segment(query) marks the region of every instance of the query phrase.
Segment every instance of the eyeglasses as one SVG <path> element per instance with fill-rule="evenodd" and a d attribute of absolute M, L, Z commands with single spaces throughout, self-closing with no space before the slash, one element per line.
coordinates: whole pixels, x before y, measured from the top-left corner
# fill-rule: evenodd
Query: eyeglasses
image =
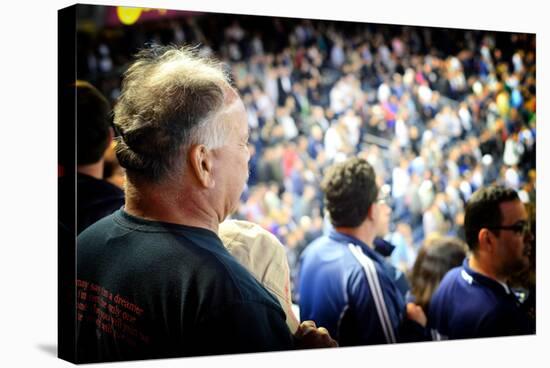
<path fill-rule="evenodd" d="M 523 235 L 524 236 L 530 233 L 531 229 L 529 223 L 525 221 L 520 221 L 516 223 L 517 224 L 502 226 L 496 226 L 486 227 L 487 229 L 494 230 L 509 230 L 519 235 Z"/>
<path fill-rule="evenodd" d="M 378 196 L 375 202 L 375 203 L 380 204 L 385 204 L 391 207 L 391 198 L 387 195 L 382 195 L 382 194 Z"/>

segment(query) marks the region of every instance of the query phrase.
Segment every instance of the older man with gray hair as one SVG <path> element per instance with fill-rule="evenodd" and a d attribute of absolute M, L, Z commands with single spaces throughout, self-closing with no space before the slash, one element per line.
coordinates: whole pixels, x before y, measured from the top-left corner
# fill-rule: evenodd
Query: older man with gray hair
<path fill-rule="evenodd" d="M 89 362 L 283 350 L 304 347 L 335 346 L 326 330 L 317 328 L 313 322 L 304 322 L 293 336 L 285 323 L 285 314 L 277 300 L 244 268 L 227 252 L 217 234 L 219 223 L 235 210 L 248 177 L 248 128 L 245 108 L 236 91 L 232 88 L 221 64 L 199 56 L 196 48 L 154 47 L 140 52 L 124 76 L 120 98 L 114 109 L 114 123 L 119 135 L 116 150 L 118 160 L 127 171 L 126 206 L 82 232 L 77 241 L 77 362 Z"/>

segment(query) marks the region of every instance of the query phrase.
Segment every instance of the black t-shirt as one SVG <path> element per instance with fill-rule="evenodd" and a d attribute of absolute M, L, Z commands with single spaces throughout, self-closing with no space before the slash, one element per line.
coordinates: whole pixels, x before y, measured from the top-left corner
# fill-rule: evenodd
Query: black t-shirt
<path fill-rule="evenodd" d="M 260 283 L 229 254 L 216 234 L 205 229 L 145 220 L 130 215 L 121 209 L 86 229 L 77 239 L 77 362 L 89 362 L 268 351 L 292 349 L 293 338 L 285 322 L 285 315 L 277 301 Z"/>

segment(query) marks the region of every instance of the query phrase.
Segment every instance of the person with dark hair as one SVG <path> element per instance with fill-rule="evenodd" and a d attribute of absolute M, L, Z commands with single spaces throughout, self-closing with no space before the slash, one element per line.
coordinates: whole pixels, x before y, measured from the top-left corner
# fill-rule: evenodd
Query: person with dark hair
<path fill-rule="evenodd" d="M 428 325 L 434 340 L 519 335 L 534 333 L 529 327 L 528 319 L 512 289 L 507 284 L 513 275 L 529 267 L 529 258 L 531 235 L 528 216 L 525 207 L 514 190 L 499 186 L 489 186 L 480 189 L 474 193 L 466 205 L 464 223 L 465 235 L 471 254 L 469 258 L 465 259 L 462 265 L 448 272 L 432 297 L 429 308 Z"/>
<path fill-rule="evenodd" d="M 223 65 L 212 59 L 200 56 L 198 49 L 154 46 L 141 51 L 124 76 L 121 95 L 114 109 L 114 123 L 118 132 L 116 152 L 120 165 L 126 169 L 126 202 L 123 208 L 86 229 L 77 239 L 77 281 L 78 291 L 77 332 L 77 362 L 90 362 L 284 350 L 293 348 L 336 346 L 326 331 L 309 320 L 301 324 L 293 336 L 285 321 L 285 314 L 276 298 L 255 279 L 226 249 L 217 235 L 219 224 L 236 209 L 248 176 L 248 125 L 244 105 L 224 71 Z"/>
<path fill-rule="evenodd" d="M 435 238 L 421 247 L 416 258 L 409 276 L 411 287 L 410 294 L 415 304 L 419 306 L 427 313 L 430 301 L 433 294 L 448 271 L 456 267 L 461 265 L 466 256 L 467 248 L 466 244 L 457 238 L 444 236 Z"/>
<path fill-rule="evenodd" d="M 77 134 L 76 155 L 76 189 L 77 201 L 76 230 L 78 234 L 95 222 L 121 208 L 124 204 L 124 192 L 116 186 L 103 179 L 104 155 L 113 139 L 110 114 L 111 110 L 109 102 L 94 86 L 85 81 L 77 80 L 75 84 L 66 88 L 74 88 L 76 92 L 76 130 Z M 60 197 L 72 192 L 67 189 L 74 186 L 74 177 L 62 176 L 58 181 Z M 68 200 L 63 200 L 59 210 L 60 222 L 66 226 L 72 222 L 67 218 L 72 212 L 63 207 L 75 202 Z"/>
<path fill-rule="evenodd" d="M 329 234 L 313 241 L 302 254 L 299 281 L 300 296 L 299 301 L 301 319 L 311 319 L 326 327 L 332 336 L 343 346 L 389 343 L 400 342 L 400 329 L 407 316 L 418 321 L 425 317 L 419 307 L 407 312 L 404 297 L 396 284 L 396 271 L 374 248 L 374 238 L 388 233 L 391 209 L 379 195 L 373 168 L 366 160 L 359 158 L 352 158 L 330 167 L 322 182 L 324 201 L 333 228 Z"/>

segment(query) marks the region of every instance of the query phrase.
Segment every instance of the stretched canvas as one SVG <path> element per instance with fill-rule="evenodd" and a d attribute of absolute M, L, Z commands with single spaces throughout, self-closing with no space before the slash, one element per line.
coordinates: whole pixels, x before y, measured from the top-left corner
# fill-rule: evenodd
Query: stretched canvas
<path fill-rule="evenodd" d="M 118 290 L 109 289 L 93 280 L 79 278 L 75 260 L 84 218 L 77 216 L 85 201 L 77 191 L 79 141 L 75 118 L 78 113 L 77 80 L 89 83 L 101 93 L 111 108 L 116 105 L 121 92 L 121 81 L 136 52 L 157 45 L 192 45 L 199 53 L 221 59 L 246 107 L 249 130 L 250 175 L 238 209 L 230 218 L 254 223 L 272 234 L 284 249 L 288 273 L 289 312 L 299 319 L 299 278 L 300 256 L 309 243 L 328 229 L 320 183 L 329 165 L 353 156 L 365 158 L 375 169 L 380 190 L 386 194 L 392 209 L 390 233 L 378 243 L 390 245 L 383 254 L 406 282 L 420 248 L 436 235 L 463 238 L 463 205 L 477 188 L 497 182 L 516 189 L 529 211 L 532 233 L 536 234 L 536 34 L 529 33 L 356 22 L 325 19 L 307 19 L 148 8 L 77 4 L 58 11 L 58 143 L 58 179 L 74 184 L 59 186 L 58 269 L 58 357 L 74 363 L 87 363 L 77 345 L 80 323 L 94 326 L 97 337 L 106 336 L 129 351 L 136 349 L 127 359 L 143 359 L 139 348 L 150 344 L 150 337 L 139 321 L 154 310 Z M 536 239 L 532 241 L 529 270 L 516 276 L 513 286 L 528 312 L 534 334 L 536 323 Z M 114 142 L 104 149 L 102 179 L 122 191 L 125 184 L 124 168 L 118 164 Z M 180 354 L 152 358 L 186 357 L 185 348 Z M 417 342 L 429 345 L 432 336 Z"/>

